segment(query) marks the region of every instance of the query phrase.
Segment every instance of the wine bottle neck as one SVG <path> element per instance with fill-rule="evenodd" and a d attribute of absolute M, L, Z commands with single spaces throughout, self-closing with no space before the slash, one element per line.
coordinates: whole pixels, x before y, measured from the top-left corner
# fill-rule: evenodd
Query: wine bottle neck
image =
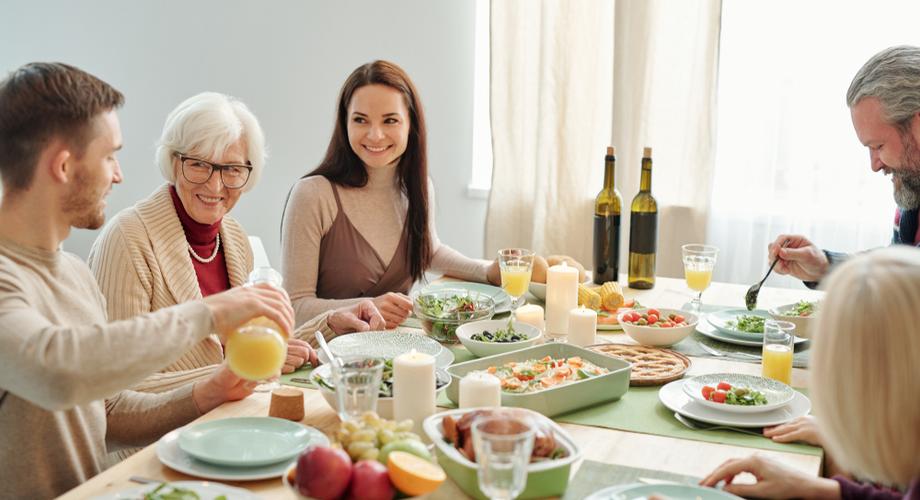
<path fill-rule="evenodd" d="M 613 191 L 615 186 L 614 184 L 615 174 L 615 157 L 609 155 L 605 157 L 604 189 L 604 190 Z"/>
<path fill-rule="evenodd" d="M 642 159 L 641 166 L 640 191 L 643 192 L 651 192 L 652 164 L 652 159 L 647 157 Z"/>

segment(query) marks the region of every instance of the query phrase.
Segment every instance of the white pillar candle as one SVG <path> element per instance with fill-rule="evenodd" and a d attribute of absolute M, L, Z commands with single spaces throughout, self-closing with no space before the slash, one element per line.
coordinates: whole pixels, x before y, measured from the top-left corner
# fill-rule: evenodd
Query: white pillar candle
<path fill-rule="evenodd" d="M 412 419 L 414 424 L 414 432 L 421 435 L 421 424 L 423 419 L 433 414 L 436 409 L 436 387 L 435 358 L 430 355 L 413 350 L 400 355 L 393 360 L 393 415 L 396 420 Z"/>
<path fill-rule="evenodd" d="M 596 343 L 597 313 L 593 310 L 581 306 L 580 308 L 572 309 L 569 314 L 568 323 L 568 343 L 581 346 L 588 346 Z"/>
<path fill-rule="evenodd" d="M 497 407 L 501 406 L 501 395 L 500 380 L 494 375 L 487 373 L 472 373 L 465 376 L 460 380 L 459 393 L 459 408 L 486 407 Z"/>
<path fill-rule="evenodd" d="M 534 304 L 528 304 L 518 308 L 514 313 L 516 321 L 534 326 L 541 332 L 545 331 L 544 310 L 541 306 Z"/>
<path fill-rule="evenodd" d="M 577 307 L 578 281 L 578 270 L 574 267 L 567 266 L 564 261 L 562 264 L 550 267 L 547 272 L 546 307 L 546 334 L 552 336 L 566 336 L 568 332 L 568 321 L 569 311 Z"/>

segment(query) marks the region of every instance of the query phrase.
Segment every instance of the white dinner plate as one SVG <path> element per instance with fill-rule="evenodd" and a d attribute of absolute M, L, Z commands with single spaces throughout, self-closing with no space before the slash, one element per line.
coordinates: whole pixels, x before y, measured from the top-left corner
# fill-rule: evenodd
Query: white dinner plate
<path fill-rule="evenodd" d="M 248 481 L 269 479 L 281 476 L 288 465 L 288 462 L 284 462 L 254 467 L 237 467 L 217 465 L 198 460 L 181 450 L 178 443 L 180 433 L 182 428 L 171 431 L 164 436 L 156 443 L 156 451 L 158 459 L 165 465 L 179 472 L 206 479 L 233 481 Z M 329 446 L 328 438 L 321 434 L 316 437 L 316 445 Z"/>
<path fill-rule="evenodd" d="M 705 315 L 697 324 L 696 331 L 705 336 L 722 342 L 746 346 L 759 347 L 763 345 L 762 337 L 751 339 L 744 339 L 723 333 L 707 321 Z M 797 345 L 808 340 L 800 337 L 794 337 L 794 344 Z"/>
<path fill-rule="evenodd" d="M 659 401 L 672 411 L 693 419 L 712 424 L 740 427 L 762 427 L 779 425 L 808 414 L 811 408 L 810 400 L 804 395 L 797 391 L 789 404 L 780 408 L 765 412 L 752 414 L 730 413 L 707 407 L 696 401 L 684 392 L 683 387 L 685 380 L 681 379 L 664 385 L 659 391 Z"/>
<path fill-rule="evenodd" d="M 511 311 L 511 298 L 503 289 L 490 285 L 481 283 L 458 281 L 450 281 L 448 282 L 436 283 L 425 286 L 420 293 L 428 292 L 443 289 L 459 289 L 482 294 L 491 297 L 495 304 L 494 313 L 499 314 Z"/>
<path fill-rule="evenodd" d="M 171 486 L 191 491 L 203 499 L 212 499 L 222 495 L 228 500 L 258 500 L 260 497 L 244 489 L 213 482 L 193 481 L 163 481 L 169 484 L 157 493 L 171 492 Z M 93 497 L 93 500 L 132 500 L 143 498 L 145 494 L 150 493 L 159 487 L 161 483 L 154 483 L 114 493 Z"/>
<path fill-rule="evenodd" d="M 585 500 L 620 500 L 645 499 L 655 495 L 665 498 L 677 500 L 706 500 L 739 499 L 741 498 L 718 489 L 692 485 L 674 484 L 650 484 L 634 483 L 630 484 L 611 486 L 595 492 L 588 496 Z"/>
<path fill-rule="evenodd" d="M 683 387 L 684 392 L 701 404 L 719 411 L 734 413 L 759 413 L 773 410 L 786 405 L 793 399 L 796 391 L 786 384 L 775 380 L 754 375 L 731 373 L 717 373 L 697 376 L 685 380 Z M 702 393 L 702 387 L 707 386 L 715 387 L 723 381 L 735 387 L 744 387 L 761 392 L 767 399 L 767 404 L 754 406 L 737 405 L 714 402 L 704 399 Z"/>

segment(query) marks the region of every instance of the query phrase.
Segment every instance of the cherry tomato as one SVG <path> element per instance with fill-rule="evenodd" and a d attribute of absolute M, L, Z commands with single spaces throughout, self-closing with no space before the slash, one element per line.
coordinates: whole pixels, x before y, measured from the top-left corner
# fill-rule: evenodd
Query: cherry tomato
<path fill-rule="evenodd" d="M 659 317 L 661 316 L 660 312 L 656 309 L 650 308 L 652 309 L 648 309 L 647 312 L 650 315 L 654 315 Z"/>
<path fill-rule="evenodd" d="M 703 398 L 709 400 L 710 398 L 710 394 L 714 392 L 715 388 L 711 386 L 705 386 L 702 388 L 702 392 Z"/>
<path fill-rule="evenodd" d="M 718 403 L 724 403 L 726 399 L 726 392 L 725 392 L 721 390 L 717 390 L 713 392 L 712 393 L 710 399 L 711 400 Z"/>
<path fill-rule="evenodd" d="M 717 385 L 718 390 L 727 391 L 731 390 L 732 386 L 728 383 L 723 381 Z"/>
<path fill-rule="evenodd" d="M 685 319 L 682 315 L 676 314 L 672 318 L 675 323 L 682 323 L 686 320 Z"/>
<path fill-rule="evenodd" d="M 657 323 L 659 318 L 657 315 L 653 314 L 649 314 L 648 317 L 647 322 L 648 320 L 648 324 L 653 324 Z"/>

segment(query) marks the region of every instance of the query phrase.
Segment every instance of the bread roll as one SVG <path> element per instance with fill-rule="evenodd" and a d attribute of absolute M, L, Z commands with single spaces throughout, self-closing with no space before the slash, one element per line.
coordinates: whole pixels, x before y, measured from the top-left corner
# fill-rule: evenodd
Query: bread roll
<path fill-rule="evenodd" d="M 537 283 L 546 283 L 546 275 L 548 267 L 547 261 L 542 256 L 536 255 L 534 256 L 531 280 Z"/>
<path fill-rule="evenodd" d="M 548 266 L 560 265 L 564 261 L 568 266 L 577 267 L 579 274 L 579 283 L 584 282 L 586 278 L 585 268 L 580 263 L 570 256 L 562 255 L 553 255 L 546 258 Z"/>

